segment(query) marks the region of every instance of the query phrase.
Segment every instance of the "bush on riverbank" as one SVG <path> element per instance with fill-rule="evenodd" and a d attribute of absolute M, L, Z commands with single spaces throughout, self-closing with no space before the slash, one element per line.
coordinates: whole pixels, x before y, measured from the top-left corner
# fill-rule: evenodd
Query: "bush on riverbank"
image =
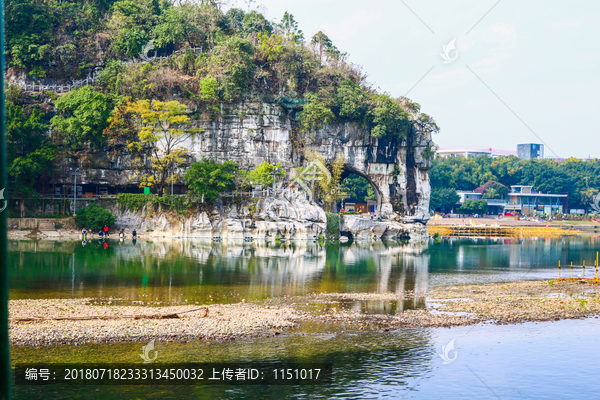
<path fill-rule="evenodd" d="M 326 213 L 327 221 L 327 233 L 328 239 L 335 239 L 339 238 L 340 234 L 340 215 L 336 213 Z"/>
<path fill-rule="evenodd" d="M 106 225 L 110 227 L 114 224 L 116 217 L 111 212 L 100 207 L 93 203 L 85 208 L 79 210 L 74 218 L 76 223 L 79 228 L 85 227 L 89 230 L 93 231 L 97 231 L 101 229 Z"/>
<path fill-rule="evenodd" d="M 180 214 L 185 214 L 187 210 L 191 207 L 195 201 L 195 197 L 185 196 L 164 196 L 160 197 L 153 194 L 141 194 L 123 193 L 118 195 L 117 200 L 118 205 L 124 209 L 135 210 L 141 210 L 144 206 L 153 207 L 158 205 L 160 207 L 167 207 L 169 211 L 175 211 Z"/>

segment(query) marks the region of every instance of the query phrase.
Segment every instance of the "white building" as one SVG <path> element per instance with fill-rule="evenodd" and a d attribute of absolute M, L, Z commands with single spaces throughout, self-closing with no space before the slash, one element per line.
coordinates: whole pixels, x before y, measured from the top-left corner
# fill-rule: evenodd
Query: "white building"
<path fill-rule="evenodd" d="M 491 157 L 495 157 L 505 155 L 517 155 L 516 151 L 499 150 L 491 148 L 477 147 L 439 147 L 436 154 L 443 158 L 452 157 L 466 157 L 464 158 L 486 155 Z"/>

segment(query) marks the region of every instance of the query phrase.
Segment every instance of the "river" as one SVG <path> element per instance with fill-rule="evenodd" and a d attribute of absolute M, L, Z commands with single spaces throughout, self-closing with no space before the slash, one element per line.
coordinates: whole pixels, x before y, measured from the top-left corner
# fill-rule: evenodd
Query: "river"
<path fill-rule="evenodd" d="M 108 241 L 108 246 L 93 240 L 84 244 L 74 241 L 9 241 L 11 299 L 109 297 L 118 305 L 141 301 L 149 305 L 231 303 L 321 292 L 392 292 L 406 290 L 421 292 L 435 286 L 557 278 L 557 262 L 593 265 L 600 243 L 600 237 L 580 237 L 511 239 L 471 239 L 451 238 L 419 245 L 387 242 L 332 244 L 296 242 L 286 243 L 204 243 L 196 241 L 166 240 Z M 407 329 L 391 332 L 324 332 L 309 323 L 275 337 L 209 344 L 202 342 L 158 344 L 162 362 L 264 361 L 333 362 L 333 384 L 306 386 L 249 386 L 227 387 L 188 386 L 93 386 L 73 387 L 15 387 L 15 398 L 100 398 L 154 398 L 163 399 L 196 398 L 455 398 L 600 398 L 600 326 L 597 317 L 588 319 L 501 326 L 482 324 L 464 327 Z M 12 346 L 13 362 L 139 362 L 141 342 L 36 348 Z M 356 302 L 345 305 L 374 313 L 396 313 L 425 306 L 423 297 L 400 302 Z M 453 341 L 455 361 L 444 364 L 442 347 Z M 562 274 L 570 274 L 570 268 L 563 268 Z"/>

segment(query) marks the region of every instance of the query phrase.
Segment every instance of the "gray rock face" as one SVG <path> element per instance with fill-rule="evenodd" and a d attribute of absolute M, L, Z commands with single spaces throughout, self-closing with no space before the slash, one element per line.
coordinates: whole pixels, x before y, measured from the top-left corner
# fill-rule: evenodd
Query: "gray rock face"
<path fill-rule="evenodd" d="M 246 101 L 227 107 L 223 105 L 223 117 L 213 120 L 196 122 L 203 132 L 199 137 L 184 144 L 194 159 L 209 158 L 221 162 L 229 160 L 237 162 L 242 168 L 251 169 L 265 161 L 271 163 L 280 162 L 289 173 L 278 187 L 283 187 L 294 178 L 296 168 L 306 165 L 305 150 L 317 151 L 328 164 L 341 154 L 345 161 L 343 178 L 352 172 L 367 178 L 373 187 L 377 198 L 378 214 L 382 219 L 406 222 L 425 222 L 430 218 L 429 211 L 430 186 L 428 176 L 431 160 L 427 154 L 433 145 L 430 136 L 413 126 L 404 140 L 391 142 L 385 139 L 373 139 L 369 133 L 356 124 L 330 125 L 299 140 L 293 139 L 292 130 L 294 122 L 281 106 L 274 104 Z"/>
<path fill-rule="evenodd" d="M 409 239 L 416 242 L 428 239 L 428 230 L 426 226 L 420 223 L 402 223 L 386 220 L 382 221 L 374 220 L 360 216 L 352 215 L 342 215 L 340 219 L 340 230 L 343 235 L 351 236 L 354 240 L 363 240 L 368 239 L 370 240 L 383 238 L 388 239 Z"/>
<path fill-rule="evenodd" d="M 244 239 L 250 238 L 261 239 L 315 239 L 324 234 L 326 227 L 326 215 L 323 209 L 316 204 L 304 201 L 292 202 L 282 199 L 267 198 L 259 200 L 255 205 L 256 216 L 252 217 L 248 210 L 250 205 L 246 202 L 239 205 L 234 204 L 223 207 L 215 206 L 208 212 L 204 211 L 195 213 L 190 216 L 168 218 L 166 214 L 159 214 L 149 217 L 145 211 L 138 213 L 120 210 L 114 207 L 112 211 L 118 216 L 115 224 L 117 228 L 136 229 L 143 234 L 162 236 L 173 236 L 178 237 Z"/>

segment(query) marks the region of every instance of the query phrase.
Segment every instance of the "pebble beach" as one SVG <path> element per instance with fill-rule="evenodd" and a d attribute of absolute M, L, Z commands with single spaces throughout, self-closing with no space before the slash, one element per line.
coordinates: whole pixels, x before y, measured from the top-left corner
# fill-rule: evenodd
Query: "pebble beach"
<path fill-rule="evenodd" d="M 93 299 L 12 300 L 9 305 L 11 345 L 34 346 L 132 341 L 190 341 L 194 340 L 225 341 L 243 337 L 256 337 L 273 336 L 294 328 L 301 328 L 303 322 L 322 323 L 324 331 L 370 330 L 385 331 L 419 327 L 449 327 L 482 323 L 511 324 L 533 321 L 547 321 L 600 316 L 600 295 L 597 284 L 578 282 L 525 281 L 519 282 L 432 288 L 428 293 L 314 293 L 309 295 L 271 299 L 267 301 L 208 306 L 196 305 L 157 307 L 131 305 L 123 306 Z M 366 312 L 359 306 L 367 302 L 399 302 L 419 298 L 424 300 L 424 307 L 399 311 L 392 314 Z M 155 318 L 160 315 L 177 314 L 177 318 Z M 82 317 L 90 319 L 65 320 Z"/>

